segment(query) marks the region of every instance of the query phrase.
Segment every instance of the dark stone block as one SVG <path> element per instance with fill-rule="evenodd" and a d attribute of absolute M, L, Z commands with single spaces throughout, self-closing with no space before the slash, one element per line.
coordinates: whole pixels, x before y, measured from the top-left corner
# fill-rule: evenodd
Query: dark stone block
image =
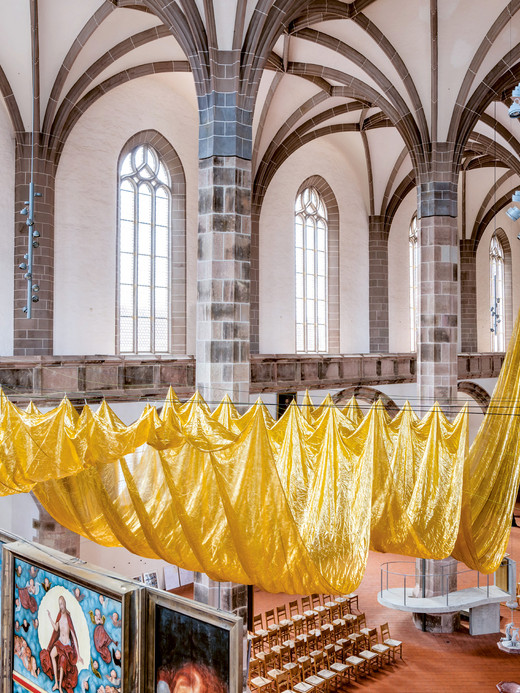
<path fill-rule="evenodd" d="M 124 387 L 134 387 L 146 385 L 153 385 L 154 381 L 154 369 L 153 365 L 128 366 L 124 365 Z"/>

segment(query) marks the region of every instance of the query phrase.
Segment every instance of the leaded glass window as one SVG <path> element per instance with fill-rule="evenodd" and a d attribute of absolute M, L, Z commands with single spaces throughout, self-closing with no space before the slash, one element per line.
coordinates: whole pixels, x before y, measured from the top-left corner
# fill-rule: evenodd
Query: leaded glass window
<path fill-rule="evenodd" d="M 417 216 L 415 213 L 411 221 L 409 231 L 409 300 L 410 322 L 410 347 L 412 352 L 417 351 L 418 295 L 418 231 Z"/>
<path fill-rule="evenodd" d="M 139 145 L 126 155 L 121 164 L 119 187 L 119 353 L 169 353 L 170 313 L 170 229 L 171 195 L 170 178 L 165 166 L 155 149 L 148 145 Z"/>
<path fill-rule="evenodd" d="M 327 269 L 328 237 L 327 211 L 321 196 L 315 187 L 308 187 L 297 197 L 295 205 L 296 297 L 296 352 L 305 353 L 328 352 L 328 307 L 327 286 L 328 274 Z"/>
<path fill-rule="evenodd" d="M 505 350 L 504 317 L 505 312 L 504 289 L 504 249 L 497 235 L 493 234 L 490 244 L 490 296 L 491 334 L 491 350 L 495 352 L 501 352 Z"/>

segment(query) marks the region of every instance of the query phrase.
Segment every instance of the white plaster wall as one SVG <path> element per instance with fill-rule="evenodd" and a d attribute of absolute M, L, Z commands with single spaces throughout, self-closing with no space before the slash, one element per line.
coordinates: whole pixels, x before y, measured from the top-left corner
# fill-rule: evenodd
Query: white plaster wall
<path fill-rule="evenodd" d="M 391 228 L 389 238 L 388 258 L 389 268 L 388 276 L 389 298 L 389 349 L 390 353 L 410 352 L 409 277 L 409 234 L 410 222 L 417 209 L 417 200 L 415 190 L 412 190 L 397 210 Z"/>
<path fill-rule="evenodd" d="M 13 354 L 13 309 L 14 289 L 13 285 L 14 277 L 13 259 L 14 247 L 14 226 L 13 222 L 14 202 L 15 149 L 11 123 L 2 99 L 0 109 L 0 188 L 3 192 L 0 196 L 0 356 L 8 356 Z"/>
<path fill-rule="evenodd" d="M 489 268 L 489 246 L 494 227 L 494 221 L 488 225 L 477 248 L 477 313 L 478 351 L 487 352 L 491 350 L 490 325 L 490 291 Z M 512 276 L 513 325 L 507 328 L 510 334 L 515 322 L 520 305 L 520 273 L 519 269 L 520 257 L 520 242 L 517 238 L 520 226 L 508 218 L 504 209 L 496 216 L 496 227 L 501 228 L 507 234 L 511 248 Z"/>
<path fill-rule="evenodd" d="M 117 192 L 117 163 L 122 148 L 130 137 L 141 130 L 156 129 L 174 146 L 183 164 L 187 186 L 187 291 L 188 353 L 195 353 L 195 318 L 198 184 L 198 124 L 195 98 L 191 75 L 176 74 L 151 76 L 134 80 L 113 90 L 101 98 L 81 117 L 67 140 L 57 174 L 56 191 L 55 268 L 55 302 L 54 349 L 56 354 L 114 354 L 115 348 L 116 272 Z M 194 99 L 188 100 L 183 94 L 192 93 Z"/>
<path fill-rule="evenodd" d="M 28 540 L 33 540 L 36 533 L 33 527 L 33 520 L 39 519 L 39 512 L 35 502 L 30 494 L 21 494 L 13 496 L 6 496 L 0 497 L 0 529 L 16 535 Z"/>
<path fill-rule="evenodd" d="M 350 164 L 347 145 L 341 149 L 328 138 L 321 138 L 299 149 L 279 168 L 267 191 L 260 216 L 260 353 L 295 353 L 294 224 L 294 204 L 299 186 L 307 178 L 313 175 L 321 175 L 333 190 L 339 207 L 340 229 L 340 352 L 345 353 L 357 353 L 369 351 L 368 320 L 368 219 L 361 182 L 357 178 L 356 168 Z"/>

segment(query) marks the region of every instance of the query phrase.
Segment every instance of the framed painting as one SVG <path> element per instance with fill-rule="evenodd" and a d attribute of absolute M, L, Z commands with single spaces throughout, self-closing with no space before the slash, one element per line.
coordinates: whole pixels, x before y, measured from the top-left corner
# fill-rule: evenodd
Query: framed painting
<path fill-rule="evenodd" d="M 146 670 L 147 683 L 146 690 L 150 693 L 191 693 L 240 693 L 243 689 L 243 673 L 242 669 L 243 631 L 242 619 L 234 615 L 188 599 L 156 590 L 147 589 L 147 628 L 148 658 Z"/>
<path fill-rule="evenodd" d="M 135 583 L 113 575 L 107 576 L 97 569 L 54 551 L 19 542 L 3 546 L 3 583 L 2 588 L 3 612 L 3 693 L 45 693 L 58 690 L 63 693 L 75 693 L 89 691 L 108 693 L 140 690 L 139 647 L 142 591 Z"/>

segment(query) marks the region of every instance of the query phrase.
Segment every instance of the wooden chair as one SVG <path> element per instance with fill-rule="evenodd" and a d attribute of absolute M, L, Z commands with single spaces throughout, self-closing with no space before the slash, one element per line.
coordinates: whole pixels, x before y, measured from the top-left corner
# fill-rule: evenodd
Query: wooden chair
<path fill-rule="evenodd" d="M 290 674 L 286 671 L 281 671 L 274 674 L 270 677 L 273 679 L 275 685 L 276 693 L 281 693 L 284 691 L 291 691 L 291 681 Z"/>
<path fill-rule="evenodd" d="M 311 602 L 312 608 L 318 615 L 320 619 L 320 623 L 324 622 L 328 616 L 328 611 L 327 607 L 323 606 L 321 603 L 319 594 L 315 593 L 311 595 Z"/>
<path fill-rule="evenodd" d="M 370 650 L 365 649 L 358 652 L 358 656 L 366 661 L 367 669 L 367 673 L 369 673 L 371 668 L 375 671 L 379 670 L 380 664 L 380 659 L 379 654 Z"/>
<path fill-rule="evenodd" d="M 315 655 L 312 659 L 314 671 L 314 674 L 325 680 L 326 684 L 325 689 L 329 692 L 331 683 L 334 682 L 334 687 L 337 688 L 337 682 L 338 674 L 328 668 L 328 661 L 326 662 L 323 651 Z"/>
<path fill-rule="evenodd" d="M 359 633 L 352 633 L 347 636 L 353 643 L 354 654 L 357 655 L 359 651 L 365 648 L 365 643 L 366 639 L 364 635 Z"/>
<path fill-rule="evenodd" d="M 276 607 L 276 616 L 277 622 L 279 626 L 285 625 L 292 626 L 293 622 L 287 616 L 286 604 Z"/>
<path fill-rule="evenodd" d="M 302 608 L 302 612 L 305 618 L 305 626 L 307 630 L 312 629 L 315 625 L 318 614 L 316 611 L 311 608 L 310 597 L 306 596 L 307 597 L 302 597 L 301 602 Z"/>
<path fill-rule="evenodd" d="M 397 650 L 401 659 L 403 658 L 402 653 L 402 642 L 391 638 L 388 623 L 385 623 L 380 626 L 381 639 L 383 644 L 389 647 L 392 653 L 393 660 L 395 663 L 395 654 Z"/>
<path fill-rule="evenodd" d="M 305 617 L 299 612 L 297 599 L 289 602 L 289 618 L 292 620 L 293 624 L 294 633 L 295 637 L 299 634 L 303 632 L 304 627 L 305 623 Z"/>
<path fill-rule="evenodd" d="M 379 666 L 382 667 L 384 663 L 385 656 L 389 665 L 390 663 L 391 651 L 389 646 L 382 644 L 378 642 L 377 629 L 373 628 L 369 629 L 368 636 L 368 649 L 373 652 L 377 654 L 379 658 Z"/>
<path fill-rule="evenodd" d="M 301 665 L 300 672 L 301 682 L 312 686 L 314 690 L 322 690 L 326 687 L 326 683 L 325 679 L 315 675 L 313 671 L 313 665 L 311 659 Z M 298 684 L 294 686 L 294 690 L 298 691 Z"/>
<path fill-rule="evenodd" d="M 350 664 L 352 668 L 351 670 L 353 674 L 356 681 L 358 681 L 360 677 L 366 676 L 367 672 L 367 667 L 366 660 L 354 654 L 347 657 L 345 663 Z"/>
<path fill-rule="evenodd" d="M 262 614 L 256 614 L 253 619 L 253 631 L 254 633 L 263 637 L 267 636 L 267 630 L 263 628 Z"/>
<path fill-rule="evenodd" d="M 261 672 L 264 677 L 268 678 L 268 672 L 272 670 L 276 669 L 277 659 L 276 653 L 270 651 L 266 652 L 260 653 L 258 658 L 261 664 Z"/>
<path fill-rule="evenodd" d="M 333 625 L 333 627 L 330 639 L 328 643 L 324 645 L 324 652 L 330 657 L 332 656 L 334 661 L 336 660 L 336 656 L 342 653 L 343 649 L 342 645 L 338 644 L 338 640 L 342 640 L 343 630 L 342 626 L 338 624 L 339 625 Z"/>
<path fill-rule="evenodd" d="M 253 657 L 256 657 L 259 652 L 263 651 L 264 637 L 256 633 L 248 633 L 248 639 L 251 644 L 251 652 Z"/>
<path fill-rule="evenodd" d="M 271 609 L 265 612 L 265 626 L 268 631 L 278 631 L 280 627 L 276 622 L 274 613 L 274 609 Z"/>
<path fill-rule="evenodd" d="M 338 661 L 337 655 L 332 657 L 329 653 L 328 660 L 328 668 L 333 671 L 338 675 L 338 679 L 346 680 L 347 683 L 350 684 L 350 677 L 351 673 L 352 665 L 343 661 Z"/>
<path fill-rule="evenodd" d="M 249 667 L 249 686 L 252 691 L 261 691 L 264 693 L 274 693 L 273 680 L 262 675 L 261 664 L 258 660 L 251 660 Z"/>
<path fill-rule="evenodd" d="M 354 593 L 353 593 L 346 595 L 346 599 L 347 598 L 350 611 L 352 614 L 352 609 L 354 608 L 359 611 L 358 600 L 358 595 Z"/>
<path fill-rule="evenodd" d="M 276 645 L 271 649 L 275 654 L 277 658 L 277 668 L 281 670 L 284 664 L 292 661 L 292 657 L 290 645 Z"/>
<path fill-rule="evenodd" d="M 365 612 L 361 613 L 356 616 L 357 620 L 357 632 L 361 632 L 361 630 L 367 626 Z"/>

